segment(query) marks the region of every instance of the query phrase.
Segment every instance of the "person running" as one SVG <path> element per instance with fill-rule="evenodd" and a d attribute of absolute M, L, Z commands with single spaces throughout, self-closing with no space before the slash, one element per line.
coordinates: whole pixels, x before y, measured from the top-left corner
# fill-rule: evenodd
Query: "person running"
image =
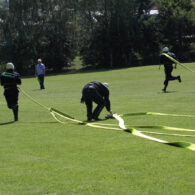
<path fill-rule="evenodd" d="M 162 51 L 164 52 L 160 55 L 160 61 L 163 65 L 164 64 L 165 77 L 164 84 L 164 88 L 162 89 L 163 93 L 164 91 L 165 93 L 168 86 L 169 81 L 175 80 L 179 80 L 177 81 L 181 82 L 181 77 L 179 76 L 174 76 L 172 75 L 173 67 L 174 62 L 168 58 L 165 54 L 166 54 L 175 59 L 176 59 L 176 57 L 174 53 L 170 52 L 168 47 L 164 47 Z M 177 65 L 176 63 L 174 66 L 175 70 L 177 66 Z"/>
<path fill-rule="evenodd" d="M 14 118 L 15 121 L 18 121 L 18 99 L 19 91 L 17 87 L 17 85 L 20 85 L 21 83 L 21 79 L 19 73 L 18 73 L 14 71 L 14 67 L 13 63 L 9 62 L 6 66 L 6 71 L 1 74 L 1 79 L 0 77 L 1 84 L 4 88 L 4 94 L 8 107 L 9 108 L 13 110 Z"/>
<path fill-rule="evenodd" d="M 45 65 L 43 64 L 41 59 L 36 60 L 38 61 L 38 64 L 36 65 L 35 72 L 35 76 L 38 76 L 38 79 L 40 86 L 41 91 L 43 89 L 45 89 L 44 83 L 45 71 Z"/>
<path fill-rule="evenodd" d="M 93 120 L 91 119 L 98 120 L 100 119 L 98 118 L 101 112 L 104 107 L 105 106 L 110 115 L 107 115 L 107 118 L 111 118 L 112 114 L 109 97 L 109 94 L 108 83 L 102 83 L 97 81 L 93 81 L 87 84 L 83 87 L 81 101 L 79 102 L 83 103 L 85 102 L 87 110 L 87 115 L 88 121 L 89 121 Z M 93 103 L 94 101 L 97 105 L 93 112 Z"/>

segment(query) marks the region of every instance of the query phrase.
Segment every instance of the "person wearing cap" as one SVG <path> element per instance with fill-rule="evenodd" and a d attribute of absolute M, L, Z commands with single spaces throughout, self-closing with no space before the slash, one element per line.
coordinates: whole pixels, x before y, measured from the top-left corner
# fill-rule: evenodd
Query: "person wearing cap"
<path fill-rule="evenodd" d="M 111 117 L 112 115 L 111 107 L 110 105 L 109 94 L 108 83 L 102 83 L 97 81 L 93 81 L 87 84 L 83 87 L 81 101 L 79 102 L 83 103 L 85 102 L 87 110 L 87 115 L 88 121 L 89 121 L 93 120 L 91 119 L 98 120 L 100 119 L 98 118 L 101 112 L 104 107 L 105 106 L 107 110 L 110 114 Z M 93 112 L 93 103 L 94 101 L 97 105 Z"/>
<path fill-rule="evenodd" d="M 19 89 L 18 91 L 17 85 L 20 85 L 21 83 L 21 79 L 20 74 L 14 71 L 14 67 L 13 63 L 9 62 L 6 66 L 6 71 L 2 73 L 0 78 L 1 84 L 4 88 L 4 94 L 8 107 L 9 108 L 13 110 L 14 118 L 15 121 L 18 121 L 18 101 Z"/>
<path fill-rule="evenodd" d="M 175 70 L 177 66 L 177 64 L 176 64 L 165 55 L 163 54 L 166 54 L 175 59 L 177 59 L 174 53 L 170 52 L 168 47 L 164 47 L 162 51 L 162 54 L 160 56 L 160 61 L 163 65 L 164 64 L 165 77 L 164 84 L 164 88 L 162 90 L 163 92 L 167 92 L 166 91 L 169 81 L 175 80 L 179 80 L 177 81 L 181 82 L 181 77 L 179 76 L 173 76 L 172 74 L 173 68 L 173 64 L 175 64 L 174 66 Z"/>
<path fill-rule="evenodd" d="M 40 85 L 40 89 L 45 89 L 44 83 L 45 71 L 45 65 L 43 64 L 41 59 L 38 59 L 37 61 L 38 63 L 35 68 L 35 76 L 38 76 L 38 80 Z"/>

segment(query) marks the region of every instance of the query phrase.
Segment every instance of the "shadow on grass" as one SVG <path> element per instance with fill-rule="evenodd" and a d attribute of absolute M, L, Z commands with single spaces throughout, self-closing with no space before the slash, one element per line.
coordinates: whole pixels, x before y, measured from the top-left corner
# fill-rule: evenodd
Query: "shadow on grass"
<path fill-rule="evenodd" d="M 41 91 L 41 90 L 37 88 L 38 89 L 32 89 L 32 91 Z"/>
<path fill-rule="evenodd" d="M 40 124 L 53 124 L 60 123 L 56 121 L 55 123 L 55 121 L 51 122 L 43 122 L 33 121 L 35 122 L 30 121 L 28 122 L 21 122 L 24 123 L 33 123 L 37 124 L 35 123 Z"/>
<path fill-rule="evenodd" d="M 141 67 L 139 66 L 130 66 L 118 67 L 108 68 L 110 67 L 105 68 L 101 67 L 92 67 L 88 66 L 90 67 L 84 67 L 80 69 L 65 70 L 57 71 L 58 72 L 52 71 L 47 71 L 46 77 L 62 75 L 66 75 L 82 73 L 89 73 L 100 72 L 104 72 L 116 70 L 132 68 Z M 34 75 L 29 73 L 29 75 L 25 75 L 24 73 L 23 78 L 33 78 L 37 79 Z"/>
<path fill-rule="evenodd" d="M 88 120 L 84 121 L 82 122 L 84 123 L 79 123 L 77 124 L 82 125 L 86 123 L 93 123 L 91 124 L 104 121 L 109 120 L 105 118 L 106 119 L 101 119 L 89 121 Z"/>
<path fill-rule="evenodd" d="M 158 92 L 158 94 L 164 94 L 173 93 L 177 93 L 177 91 L 165 91 L 167 92 L 160 91 L 162 92 Z"/>
<path fill-rule="evenodd" d="M 0 123 L 0 126 L 12 124 L 16 121 L 9 121 L 11 122 Z"/>

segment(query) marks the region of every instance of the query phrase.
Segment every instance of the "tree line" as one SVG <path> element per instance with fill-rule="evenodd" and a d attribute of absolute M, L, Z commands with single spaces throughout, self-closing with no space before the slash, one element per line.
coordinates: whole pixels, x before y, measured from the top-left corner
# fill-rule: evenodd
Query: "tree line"
<path fill-rule="evenodd" d="M 37 58 L 42 58 L 50 71 L 60 71 L 64 68 L 70 66 L 73 59 L 77 56 L 81 56 L 84 66 L 99 67 L 106 67 L 110 68 L 115 67 L 133 66 L 155 64 L 159 64 L 159 54 L 162 47 L 167 46 L 175 52 L 182 61 L 195 61 L 195 8 L 191 0 L 119 0 L 35 0 L 12 0 L 6 1 L 1 0 L 0 13 L 0 64 L 10 61 L 14 62 L 18 71 L 28 73 L 32 72 Z M 152 15 L 151 10 L 156 7 L 158 14 Z"/>

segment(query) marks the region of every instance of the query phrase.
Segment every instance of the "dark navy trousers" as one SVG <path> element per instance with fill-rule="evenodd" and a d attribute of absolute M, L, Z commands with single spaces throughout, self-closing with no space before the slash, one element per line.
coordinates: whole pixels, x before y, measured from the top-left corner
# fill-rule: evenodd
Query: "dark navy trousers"
<path fill-rule="evenodd" d="M 105 105 L 105 101 L 104 99 L 99 93 L 93 86 L 88 86 L 90 87 L 85 88 L 83 92 L 83 96 L 85 97 L 85 102 L 87 109 L 87 114 L 88 120 L 94 119 L 98 119 L 98 117 Z M 95 109 L 94 110 L 93 112 L 93 103 L 94 101 L 97 105 Z"/>

